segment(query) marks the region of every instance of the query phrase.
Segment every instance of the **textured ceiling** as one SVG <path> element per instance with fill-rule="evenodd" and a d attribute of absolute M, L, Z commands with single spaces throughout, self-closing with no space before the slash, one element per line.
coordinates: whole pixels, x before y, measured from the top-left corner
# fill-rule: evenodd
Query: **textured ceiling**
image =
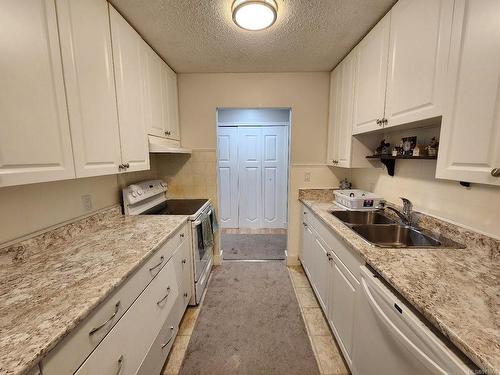
<path fill-rule="evenodd" d="M 119 11 L 138 31 L 143 37 L 167 62 L 176 72 L 277 72 L 330 71 L 390 8 L 396 1 L 392 0 L 278 0 L 278 18 L 275 24 L 267 30 L 250 32 L 239 28 L 232 22 L 231 11 L 232 0 L 110 0 Z"/>

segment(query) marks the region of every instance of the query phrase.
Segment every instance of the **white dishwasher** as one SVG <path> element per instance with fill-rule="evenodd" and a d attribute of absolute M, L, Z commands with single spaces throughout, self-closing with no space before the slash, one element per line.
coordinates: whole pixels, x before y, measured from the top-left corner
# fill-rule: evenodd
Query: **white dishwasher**
<path fill-rule="evenodd" d="M 433 332 L 370 270 L 366 266 L 361 266 L 361 284 L 357 304 L 357 313 L 354 337 L 353 356 L 353 369 L 356 375 L 387 374 L 409 375 L 424 374 L 471 374 L 471 368 L 458 356 Z"/>

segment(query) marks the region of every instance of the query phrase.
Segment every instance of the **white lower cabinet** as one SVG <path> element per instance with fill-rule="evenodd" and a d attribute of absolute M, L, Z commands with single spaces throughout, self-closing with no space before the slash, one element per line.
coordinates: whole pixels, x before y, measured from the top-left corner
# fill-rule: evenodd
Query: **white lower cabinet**
<path fill-rule="evenodd" d="M 344 356 L 350 368 L 352 369 L 353 332 L 357 295 L 359 288 L 359 270 L 362 263 L 361 258 L 341 242 L 339 238 L 326 227 L 307 207 L 303 206 L 303 219 L 302 246 L 300 259 L 315 293 Z"/>
<path fill-rule="evenodd" d="M 184 225 L 146 261 L 146 263 L 123 284 L 67 337 L 42 360 L 41 366 L 43 375 L 81 374 L 159 374 L 173 343 L 181 319 L 191 297 L 192 283 L 192 275 L 191 242 L 187 225 Z"/>
<path fill-rule="evenodd" d="M 329 323 L 337 338 L 339 344 L 346 360 L 351 366 L 352 362 L 352 342 L 356 299 L 356 295 L 359 285 L 359 283 L 334 253 L 332 253 L 330 263 L 329 274 L 328 278 L 330 287 L 329 290 L 327 316 Z"/>

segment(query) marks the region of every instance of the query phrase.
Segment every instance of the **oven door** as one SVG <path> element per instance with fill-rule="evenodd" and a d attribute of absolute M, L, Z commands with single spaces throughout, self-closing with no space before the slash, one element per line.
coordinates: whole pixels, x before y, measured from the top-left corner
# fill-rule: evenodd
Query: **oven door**
<path fill-rule="evenodd" d="M 197 283 L 202 276 L 205 270 L 208 266 L 212 258 L 213 246 L 206 247 L 203 242 L 202 229 L 202 225 L 201 220 L 196 220 L 192 223 L 194 258 L 194 281 Z"/>

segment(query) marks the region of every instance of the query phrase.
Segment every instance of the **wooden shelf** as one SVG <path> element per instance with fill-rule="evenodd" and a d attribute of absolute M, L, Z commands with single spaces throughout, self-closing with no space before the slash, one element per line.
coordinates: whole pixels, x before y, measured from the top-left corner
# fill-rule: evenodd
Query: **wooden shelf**
<path fill-rule="evenodd" d="M 406 156 L 402 155 L 394 156 L 386 154 L 381 154 L 379 155 L 370 155 L 365 157 L 368 159 L 375 159 L 379 160 L 387 167 L 387 171 L 390 176 L 394 176 L 395 164 L 396 159 L 416 160 L 436 160 L 438 155 L 434 156 L 423 155 L 421 156 Z"/>

